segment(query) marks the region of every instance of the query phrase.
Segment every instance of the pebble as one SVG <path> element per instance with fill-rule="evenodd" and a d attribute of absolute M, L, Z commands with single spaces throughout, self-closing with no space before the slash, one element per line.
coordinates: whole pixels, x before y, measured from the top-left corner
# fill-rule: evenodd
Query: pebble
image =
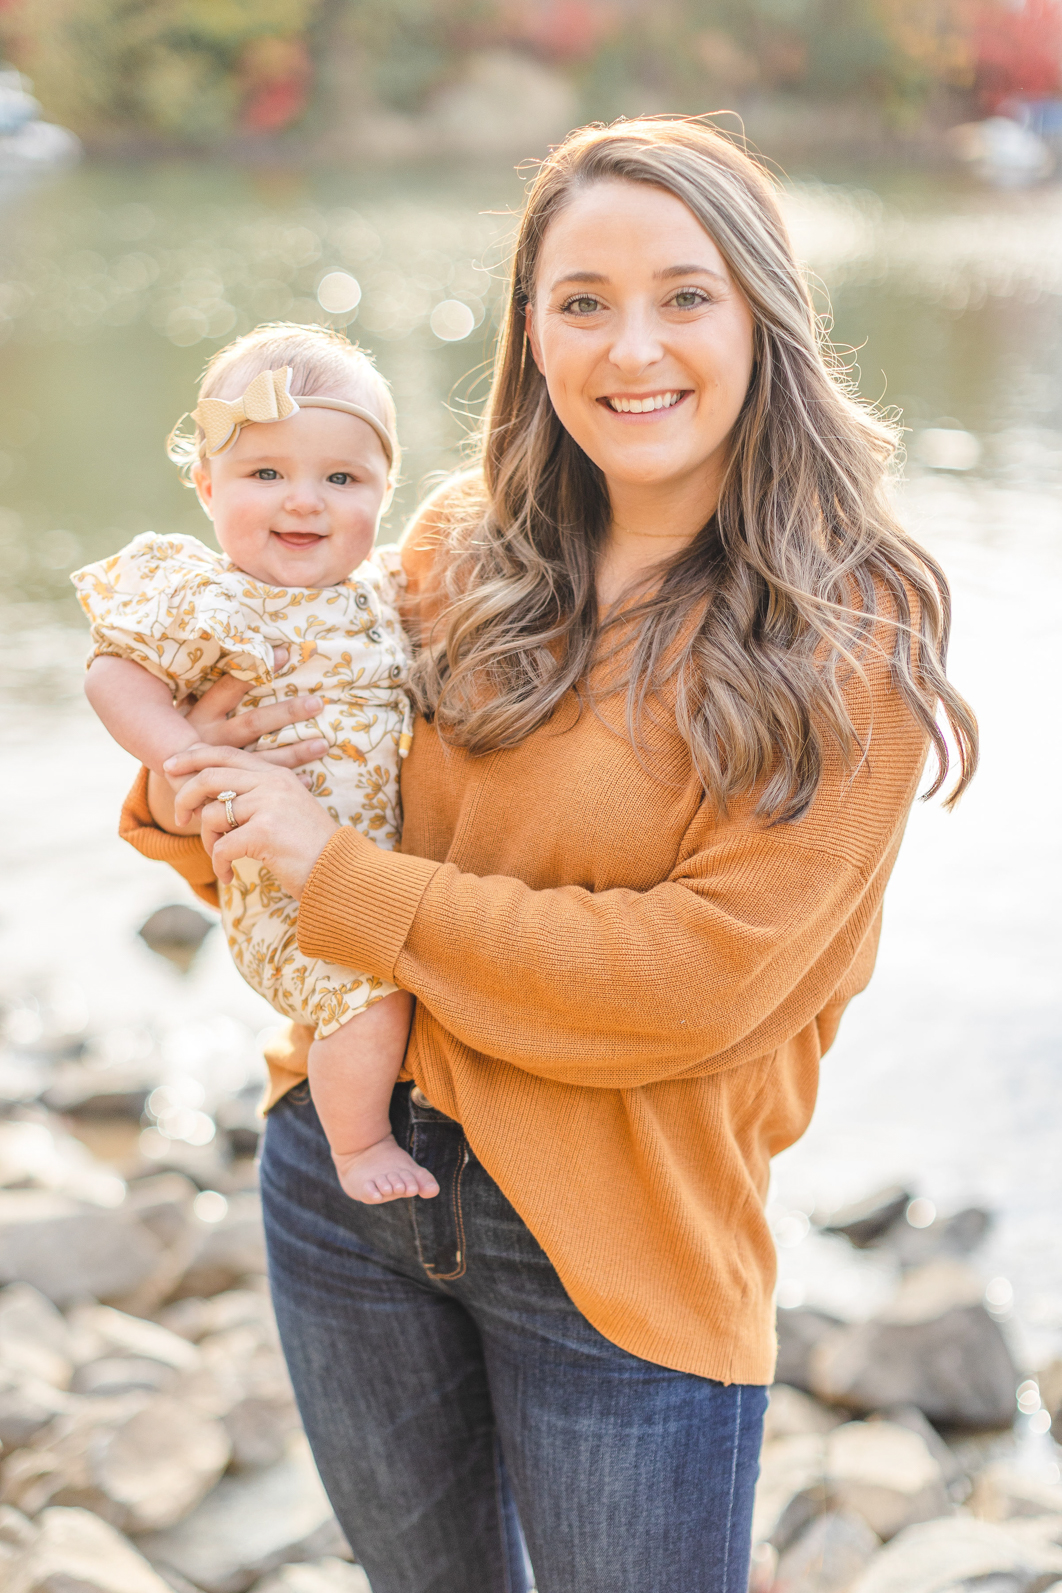
<path fill-rule="evenodd" d="M 4 1593 L 171 1593 L 170 1589 L 133 1546 L 101 1518 L 85 1509 L 52 1507 L 41 1513 L 30 1540 L 4 1566 Z"/>
<path fill-rule="evenodd" d="M 1053 1545 L 1036 1544 L 995 1525 L 963 1516 L 935 1520 L 908 1528 L 883 1549 L 853 1583 L 849 1593 L 942 1593 L 972 1579 L 1007 1574 L 1017 1577 L 1019 1588 L 1030 1593 L 1051 1586 L 1050 1572 L 1062 1576 L 1062 1550 Z"/>
<path fill-rule="evenodd" d="M 225 1477 L 193 1512 L 172 1529 L 141 1538 L 139 1547 L 163 1575 L 172 1570 L 206 1593 L 245 1593 L 258 1579 L 285 1562 L 350 1555 L 313 1464 L 305 1438 L 299 1434 L 280 1463 L 261 1471 Z"/>
<path fill-rule="evenodd" d="M 776 1571 L 771 1593 L 844 1593 L 881 1546 L 881 1541 L 861 1516 L 845 1510 L 832 1510 L 815 1519 L 782 1557 Z"/>

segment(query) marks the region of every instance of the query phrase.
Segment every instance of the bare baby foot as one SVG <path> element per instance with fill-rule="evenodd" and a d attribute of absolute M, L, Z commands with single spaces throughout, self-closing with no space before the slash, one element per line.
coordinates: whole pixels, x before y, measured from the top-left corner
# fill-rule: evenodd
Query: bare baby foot
<path fill-rule="evenodd" d="M 411 1197 L 432 1198 L 439 1193 L 438 1181 L 400 1148 L 393 1135 L 389 1134 L 360 1152 L 333 1154 L 342 1189 L 350 1198 L 364 1203 L 375 1204 Z"/>

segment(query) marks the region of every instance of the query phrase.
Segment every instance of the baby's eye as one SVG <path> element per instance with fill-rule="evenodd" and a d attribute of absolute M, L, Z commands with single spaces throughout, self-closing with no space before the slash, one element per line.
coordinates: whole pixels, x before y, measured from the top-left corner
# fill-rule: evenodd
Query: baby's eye
<path fill-rule="evenodd" d="M 600 300 L 591 295 L 578 295 L 566 302 L 562 308 L 563 313 L 572 313 L 576 315 L 586 315 L 594 313 L 601 308 Z"/>
<path fill-rule="evenodd" d="M 682 309 L 698 307 L 709 302 L 708 295 L 702 291 L 694 288 L 689 288 L 678 291 L 673 297 L 671 302 L 677 308 Z"/>
<path fill-rule="evenodd" d="M 352 474 L 348 472 L 340 471 L 331 474 L 327 479 L 330 484 L 341 486 L 351 483 L 355 480 Z"/>
<path fill-rule="evenodd" d="M 278 471 L 270 467 L 264 467 L 255 471 L 254 474 L 258 479 L 265 481 L 271 481 L 279 479 Z"/>

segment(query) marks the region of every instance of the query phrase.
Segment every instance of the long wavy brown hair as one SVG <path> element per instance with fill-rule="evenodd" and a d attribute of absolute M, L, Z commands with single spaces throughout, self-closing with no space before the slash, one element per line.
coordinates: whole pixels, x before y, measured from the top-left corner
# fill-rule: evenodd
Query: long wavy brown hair
<path fill-rule="evenodd" d="M 777 822 L 805 814 L 822 776 L 825 738 L 834 737 L 851 769 L 867 754 L 870 731 L 857 734 L 850 706 L 870 648 L 886 646 L 892 682 L 936 750 L 937 769 L 927 797 L 942 788 L 949 770 L 949 743 L 936 717 L 941 708 L 957 752 L 958 776 L 946 801 L 953 804 L 972 777 L 977 757 L 977 720 L 945 676 L 951 600 L 941 567 L 900 526 L 889 503 L 887 478 L 899 428 L 859 399 L 826 340 L 789 241 L 771 176 L 733 142 L 698 119 L 655 118 L 581 130 L 570 136 L 537 170 L 519 230 L 509 296 L 480 443 L 481 469 L 447 497 L 437 619 L 424 639 L 413 676 L 417 700 L 447 741 L 478 753 L 514 746 L 547 721 L 573 687 L 589 705 L 591 671 L 605 656 L 622 657 L 628 734 L 640 750 L 645 716 L 666 695 L 708 797 L 724 812 L 730 799 L 756 791 L 758 812 Z M 685 203 L 718 247 L 754 316 L 754 373 L 734 431 L 718 507 L 702 531 L 629 602 L 602 615 L 595 594 L 595 569 L 611 520 L 604 476 L 561 425 L 530 351 L 525 326 L 544 235 L 556 214 L 590 183 L 616 179 L 664 188 Z"/>

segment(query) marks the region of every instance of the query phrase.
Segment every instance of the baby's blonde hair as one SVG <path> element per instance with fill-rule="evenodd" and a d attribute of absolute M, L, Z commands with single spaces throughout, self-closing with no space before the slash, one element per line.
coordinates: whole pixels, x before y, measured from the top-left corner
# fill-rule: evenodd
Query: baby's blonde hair
<path fill-rule="evenodd" d="M 336 330 L 316 325 L 277 322 L 265 323 L 221 348 L 207 363 L 200 382 L 198 399 L 223 398 L 231 401 L 241 396 L 253 379 L 263 371 L 291 367 L 290 395 L 295 399 L 314 396 L 349 397 L 353 388 L 356 400 L 376 414 L 391 436 L 394 451 L 388 477 L 392 487 L 398 477 L 400 461 L 396 410 L 390 386 L 377 369 L 371 355 Z M 167 455 L 179 468 L 189 486 L 191 469 L 205 459 L 205 436 L 197 424 L 193 435 L 179 431 L 186 416 L 182 416 L 167 439 Z"/>

